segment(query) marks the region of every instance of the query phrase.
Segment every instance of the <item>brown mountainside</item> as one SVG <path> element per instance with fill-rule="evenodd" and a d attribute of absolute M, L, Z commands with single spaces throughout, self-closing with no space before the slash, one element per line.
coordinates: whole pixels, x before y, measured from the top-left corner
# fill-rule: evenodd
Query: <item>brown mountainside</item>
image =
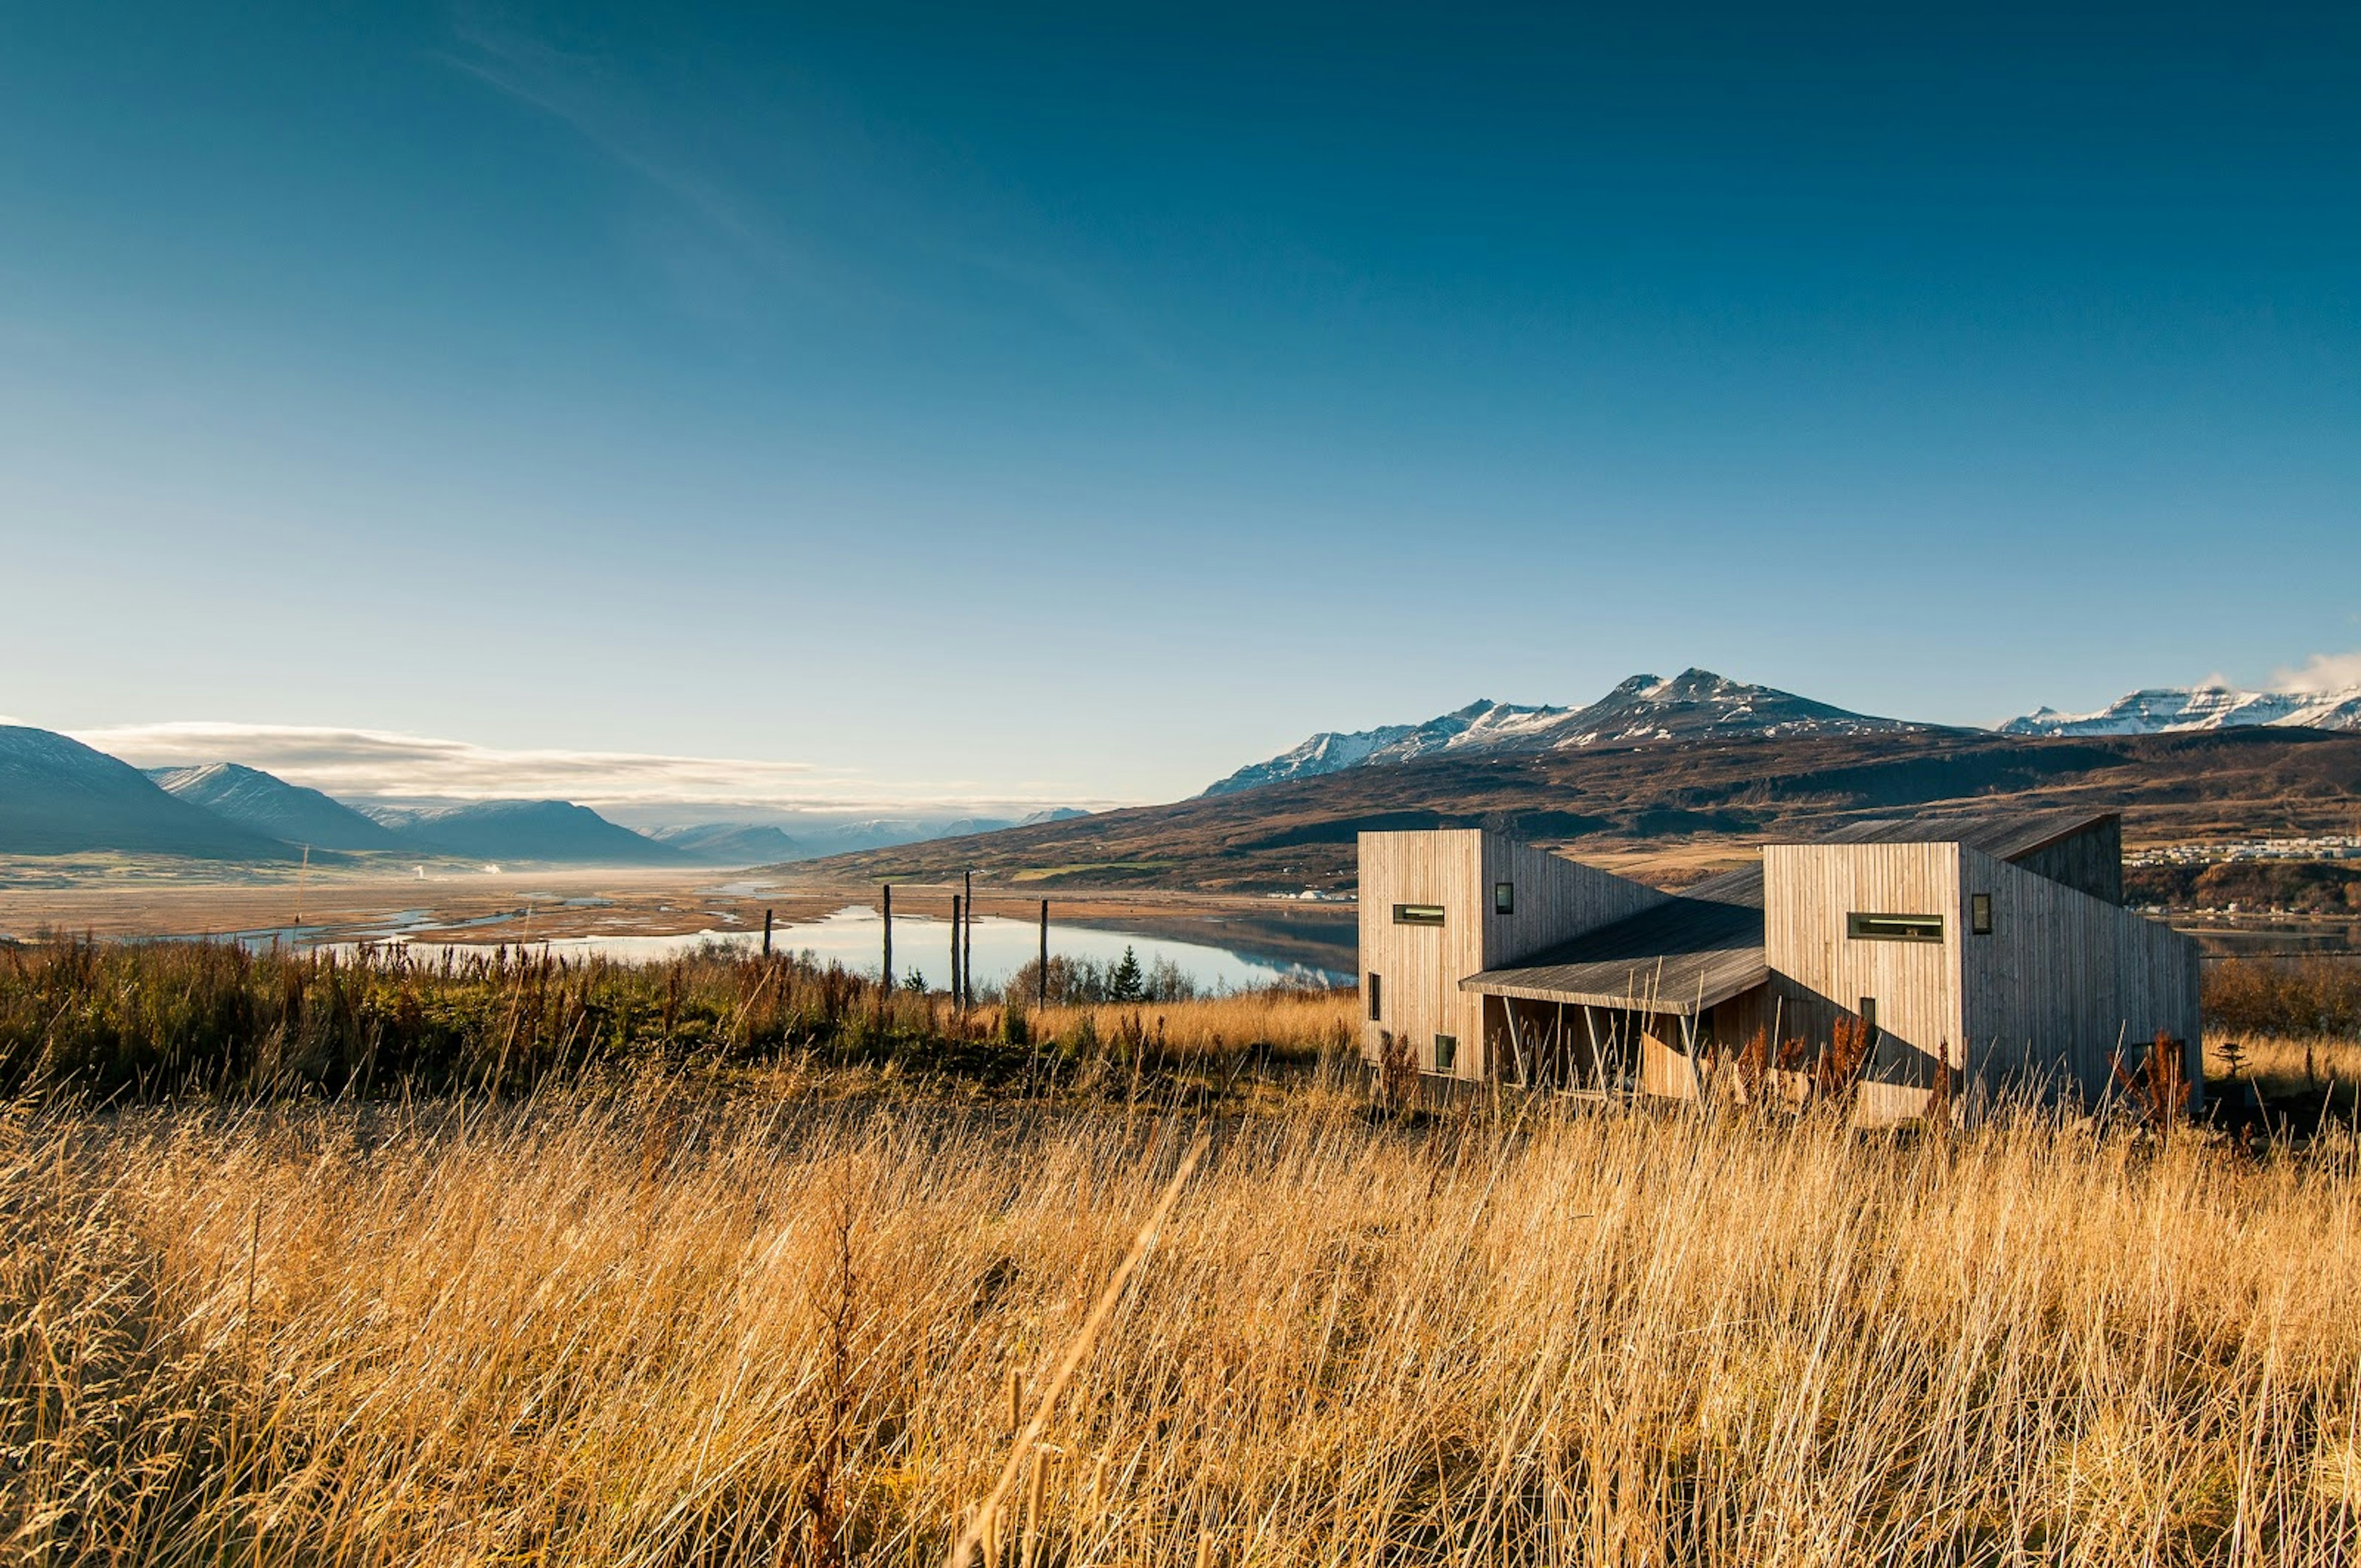
<path fill-rule="evenodd" d="M 1949 732 L 1790 738 L 1495 758 L 1440 758 L 1345 772 L 1181 802 L 841 856 L 777 869 L 795 877 L 926 881 L 972 870 L 988 878 L 1052 886 L 1156 886 L 1245 893 L 1352 886 L 1356 834 L 1364 829 L 1493 825 L 1576 853 L 1621 858 L 1639 849 L 1686 847 L 1734 855 L 1763 836 L 1824 830 L 1853 818 L 1920 811 L 2070 806 L 2122 810 L 2128 842 L 2153 843 L 2361 830 L 2361 735 L 2256 729 L 2167 735 L 2060 740 Z"/>

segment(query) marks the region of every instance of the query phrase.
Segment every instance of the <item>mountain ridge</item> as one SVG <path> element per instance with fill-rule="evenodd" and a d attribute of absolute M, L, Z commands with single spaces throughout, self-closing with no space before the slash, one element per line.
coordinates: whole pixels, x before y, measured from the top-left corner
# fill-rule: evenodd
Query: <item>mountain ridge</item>
<path fill-rule="evenodd" d="M 187 767 L 144 770 L 148 777 L 171 795 L 281 842 L 333 850 L 398 850 L 403 841 L 393 831 L 365 814 L 317 790 L 292 784 L 266 772 L 233 762 L 215 762 Z"/>
<path fill-rule="evenodd" d="M 808 852 L 807 845 L 774 825 L 741 822 L 719 822 L 685 827 L 654 828 L 644 836 L 679 850 L 710 864 L 725 866 L 752 865 L 800 858 Z"/>
<path fill-rule="evenodd" d="M 552 798 L 479 801 L 434 808 L 373 808 L 364 813 L 391 829 L 407 848 L 487 861 L 514 860 L 586 864 L 636 865 L 692 865 L 699 862 L 690 852 L 609 821 L 587 806 Z"/>
<path fill-rule="evenodd" d="M 201 860 L 286 860 L 295 853 L 289 846 L 166 791 L 136 767 L 57 732 L 22 726 L 0 726 L 0 852 L 40 855 L 103 851 L 169 854 Z"/>
<path fill-rule="evenodd" d="M 1646 673 L 1627 677 L 1595 702 L 1577 707 L 1503 704 L 1483 699 L 1420 724 L 1383 726 L 1363 731 L 1317 733 L 1287 752 L 1242 768 L 1200 793 L 1202 798 L 1356 768 L 1406 762 L 1438 754 L 1512 755 L 1742 737 L 1776 738 L 1813 735 L 1927 732 L 1946 727 L 1862 714 L 1763 685 L 1740 682 L 1692 666 L 1670 680 Z"/>
<path fill-rule="evenodd" d="M 2258 727 L 2316 729 L 2335 731 L 2361 729 L 2361 685 L 2319 692 L 2263 691 L 2208 684 L 2199 685 L 2147 687 L 2133 691 L 2100 709 L 2077 715 L 2044 707 L 1996 727 L 1999 733 L 2033 736 L 2070 737 L 2175 733 Z"/>
<path fill-rule="evenodd" d="M 2243 836 L 2347 831 L 2361 788 L 2361 734 L 2285 728 L 2072 740 L 1927 728 L 1905 732 L 1763 738 L 1739 736 L 1687 745 L 1428 756 L 1394 767 L 1355 768 L 1160 806 L 1126 807 L 991 836 L 884 848 L 764 869 L 808 880 L 943 881 L 971 870 L 981 878 L 1034 887 L 1174 887 L 1235 894 L 1340 893 L 1353 886 L 1357 834 L 1368 830 L 1486 827 L 1581 857 L 1691 844 L 1735 862 L 1768 836 L 1812 837 L 1850 821 L 1903 815 L 2064 808 L 2120 810 L 2129 836 L 2158 841 L 2216 841 Z"/>

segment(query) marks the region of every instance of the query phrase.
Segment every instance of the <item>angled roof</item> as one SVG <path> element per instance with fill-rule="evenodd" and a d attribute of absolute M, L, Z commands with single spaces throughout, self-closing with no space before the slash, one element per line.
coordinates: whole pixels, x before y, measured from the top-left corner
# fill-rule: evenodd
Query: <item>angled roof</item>
<path fill-rule="evenodd" d="M 1459 981 L 1462 991 L 1690 1015 L 1767 981 L 1764 952 L 1763 872 L 1759 865 L 1718 875 L 1674 895 L 1668 902 L 1571 939 L 1510 966 L 1485 971 Z"/>
<path fill-rule="evenodd" d="M 1759 864 L 1708 879 L 1672 896 L 1666 903 L 1570 939 L 1514 963 L 1462 979 L 1459 989 L 1497 995 L 1691 1015 L 1766 982 L 1768 976 L 1763 931 L 1763 873 Z M 1829 844 L 1957 842 L 2004 861 L 2015 861 L 2114 819 L 2114 812 L 2067 811 L 1971 813 L 1928 817 L 1856 821 L 1822 836 L 1773 841 Z"/>
<path fill-rule="evenodd" d="M 2013 861 L 2115 819 L 2114 812 L 2067 809 L 2050 811 L 1965 813 L 1946 816 L 1855 821 L 1824 834 L 1768 840 L 1782 843 L 1899 843 L 1957 842 L 2004 861 Z"/>

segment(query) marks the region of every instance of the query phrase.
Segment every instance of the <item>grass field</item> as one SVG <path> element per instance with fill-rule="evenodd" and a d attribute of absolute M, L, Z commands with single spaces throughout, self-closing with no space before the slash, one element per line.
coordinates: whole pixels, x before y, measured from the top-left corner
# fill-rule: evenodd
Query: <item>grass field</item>
<path fill-rule="evenodd" d="M 410 977 L 413 1006 L 446 1009 L 460 1069 L 389 1088 L 247 1072 L 213 1093 L 28 1093 L 0 1120 L 0 1560 L 38 1563 L 939 1563 L 971 1525 L 995 1563 L 2340 1563 L 2361 1552 L 2361 1160 L 2346 1124 L 2275 1146 L 2025 1113 L 1962 1131 L 1863 1135 L 1835 1116 L 1585 1108 L 1507 1091 L 1401 1115 L 1380 1112 L 1346 1058 L 1351 998 L 1276 994 L 1031 1016 L 1022 1048 L 991 1013 L 954 1028 L 935 1003 L 900 996 L 873 1036 L 875 1002 L 809 970 L 728 962 L 584 975 Z M 307 1017 L 283 970 L 201 973 L 202 955 L 166 951 L 46 978 L 97 1021 L 135 1019 L 124 976 Z M 609 1048 L 523 1076 L 473 1073 L 506 1039 L 562 1039 L 603 1007 Z M 1074 1371 L 1030 1445 L 1016 1435 L 1067 1359 Z M 1170 1214 L 1143 1254 L 1140 1227 L 1167 1198 Z"/>
<path fill-rule="evenodd" d="M 1861 1138 L 1835 1124 L 1475 1111 L 1407 1130 L 1372 1123 L 1343 1089 L 1308 1087 L 1288 1113 L 1228 1120 L 1058 1407 L 990 1539 L 1002 1563 L 2342 1563 L 2361 1547 L 2361 1277 L 2351 1140 L 2261 1164 L 2191 1135 L 2165 1146 L 2036 1122 L 1916 1142 Z M 657 1080 L 617 1094 L 553 1092 L 524 1102 L 14 1113 L 0 1126 L 0 1330 L 6 1336 L 0 1524 L 18 1562 L 937 1563 L 1006 1461 L 1015 1426 L 1147 1216 L 1196 1124 L 1152 1108 L 964 1110 L 818 1099 L 788 1075 L 713 1098 Z"/>

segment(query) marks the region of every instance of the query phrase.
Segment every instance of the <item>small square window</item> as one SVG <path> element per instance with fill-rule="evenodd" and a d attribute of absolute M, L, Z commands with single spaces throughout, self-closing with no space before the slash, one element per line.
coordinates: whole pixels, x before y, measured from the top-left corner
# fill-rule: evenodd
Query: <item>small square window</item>
<path fill-rule="evenodd" d="M 1393 905 L 1393 919 L 1395 924 L 1414 926 L 1441 927 L 1445 923 L 1445 906 L 1437 905 L 1398 904 Z"/>
<path fill-rule="evenodd" d="M 1434 1037 L 1434 1070 L 1439 1073 L 1450 1073 L 1455 1070 L 1456 1040 L 1455 1036 L 1438 1034 Z"/>
<path fill-rule="evenodd" d="M 1971 896 L 1971 932 L 1975 935 L 1991 935 L 1993 929 L 1992 895 L 1988 894 L 1976 894 Z"/>
<path fill-rule="evenodd" d="M 1496 882 L 1494 888 L 1494 905 L 1496 914 L 1504 916 L 1512 915 L 1514 911 L 1514 890 L 1512 882 Z"/>
<path fill-rule="evenodd" d="M 1381 975 L 1373 971 L 1367 976 L 1367 1004 L 1369 1020 L 1375 1022 L 1382 1019 L 1382 1005 Z"/>

